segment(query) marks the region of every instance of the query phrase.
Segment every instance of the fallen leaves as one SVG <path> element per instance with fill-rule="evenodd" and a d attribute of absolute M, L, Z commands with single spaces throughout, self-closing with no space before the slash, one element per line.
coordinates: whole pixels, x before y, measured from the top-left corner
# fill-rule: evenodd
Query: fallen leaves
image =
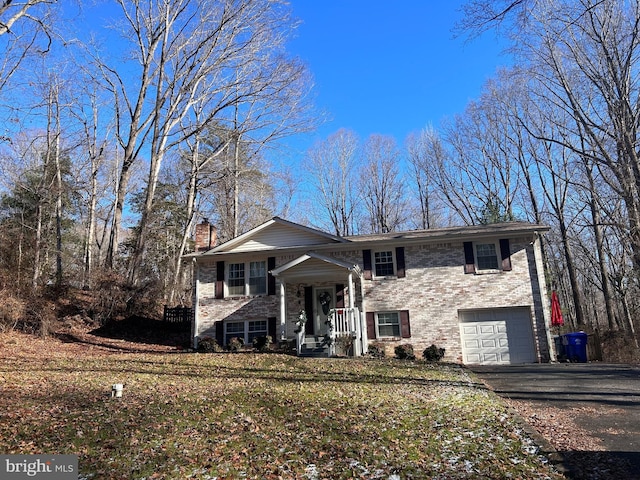
<path fill-rule="evenodd" d="M 1 388 L 12 393 L 0 396 L 0 452 L 13 453 L 79 453 L 81 473 L 87 478 L 192 478 L 196 479 L 227 478 L 470 478 L 561 478 L 537 453 L 494 395 L 474 385 L 460 367 L 424 365 L 390 360 L 358 359 L 351 360 L 303 359 L 276 354 L 210 355 L 193 354 L 107 353 L 97 349 L 34 339 L 34 345 L 14 344 L 7 355 L 0 353 Z M 112 383 L 126 384 L 122 399 L 110 398 Z"/>

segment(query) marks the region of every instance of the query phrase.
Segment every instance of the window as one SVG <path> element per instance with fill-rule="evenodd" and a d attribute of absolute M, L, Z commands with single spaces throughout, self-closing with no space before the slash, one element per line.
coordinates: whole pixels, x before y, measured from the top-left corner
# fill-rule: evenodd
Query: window
<path fill-rule="evenodd" d="M 247 320 L 245 321 L 225 322 L 225 329 L 224 342 L 226 346 L 232 337 L 236 337 L 241 339 L 245 345 L 251 344 L 254 338 L 258 337 L 267 336 L 267 320 Z"/>
<path fill-rule="evenodd" d="M 267 294 L 267 270 L 265 261 L 252 261 L 244 263 L 229 263 L 228 268 L 227 287 L 228 295 L 233 296 Z"/>
<path fill-rule="evenodd" d="M 377 319 L 378 337 L 401 337 L 400 320 L 398 312 L 380 312 L 376 314 Z"/>
<path fill-rule="evenodd" d="M 230 339 L 234 337 L 242 338 L 240 339 L 244 340 L 245 335 L 244 334 L 244 326 L 245 322 L 226 322 L 225 325 L 225 342 L 224 340 L 225 345 L 229 344 Z"/>
<path fill-rule="evenodd" d="M 390 276 L 394 275 L 394 270 L 393 255 L 392 251 L 381 251 L 379 252 L 374 252 L 375 270 L 375 276 Z"/>
<path fill-rule="evenodd" d="M 267 320 L 261 320 L 259 321 L 248 321 L 248 328 L 247 343 L 252 343 L 254 338 L 268 335 L 267 334 Z"/>
<path fill-rule="evenodd" d="M 237 263 L 235 264 L 229 264 L 228 285 L 228 291 L 229 295 L 243 295 L 245 286 L 245 263 Z"/>
<path fill-rule="evenodd" d="M 484 244 L 475 244 L 476 256 L 476 261 L 478 270 L 498 270 L 499 267 L 498 262 L 498 253 L 496 248 L 496 244 L 492 243 L 488 243 Z"/>
<path fill-rule="evenodd" d="M 266 267 L 264 261 L 259 261 L 257 262 L 250 262 L 249 272 L 249 295 L 255 295 L 267 292 L 266 291 Z"/>

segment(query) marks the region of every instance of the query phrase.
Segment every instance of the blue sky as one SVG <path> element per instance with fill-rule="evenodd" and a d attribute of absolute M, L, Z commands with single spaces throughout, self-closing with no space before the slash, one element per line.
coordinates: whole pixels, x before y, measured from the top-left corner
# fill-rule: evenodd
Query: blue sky
<path fill-rule="evenodd" d="M 478 97 L 484 82 L 493 76 L 498 67 L 507 63 L 507 56 L 502 54 L 502 47 L 491 33 L 470 42 L 453 36 L 452 29 L 461 16 L 460 8 L 464 1 L 457 0 L 292 0 L 291 4 L 295 16 L 301 20 L 296 37 L 290 44 L 289 51 L 304 60 L 315 77 L 317 105 L 328 112 L 330 120 L 315 133 L 296 139 L 295 146 L 303 150 L 342 127 L 354 130 L 362 140 L 374 133 L 394 136 L 400 146 L 410 132 L 419 130 L 430 124 L 436 126 L 445 118 L 462 112 L 469 101 Z"/>

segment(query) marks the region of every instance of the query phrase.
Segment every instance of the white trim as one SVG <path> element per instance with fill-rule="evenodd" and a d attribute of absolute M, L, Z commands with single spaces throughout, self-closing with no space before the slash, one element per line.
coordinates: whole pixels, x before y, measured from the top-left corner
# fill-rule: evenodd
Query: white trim
<path fill-rule="evenodd" d="M 547 300 L 549 297 L 546 280 L 544 273 L 544 266 L 540 241 L 539 237 L 533 240 L 534 261 L 537 272 L 539 288 L 538 294 L 541 305 L 547 345 L 546 353 L 550 357 L 547 359 L 543 358 L 541 344 L 536 350 L 539 362 L 545 361 L 554 362 L 557 358 L 557 354 L 551 332 L 551 315 L 549 302 Z M 534 307 L 532 312 L 532 316 L 534 329 L 534 338 L 538 338 L 536 317 L 535 300 L 536 296 L 534 292 Z"/>
<path fill-rule="evenodd" d="M 273 217 L 272 219 L 238 236 L 203 253 L 203 255 L 209 253 L 225 252 L 234 247 L 243 243 L 254 235 L 275 224 L 285 225 L 291 227 L 326 238 L 328 240 L 339 243 L 349 243 L 349 241 L 341 237 L 319 230 L 288 221 L 278 217 Z"/>
<path fill-rule="evenodd" d="M 391 247 L 387 248 L 371 249 L 372 273 L 372 278 L 388 278 L 397 276 L 397 263 L 395 247 Z M 391 259 L 392 273 L 387 275 L 377 275 L 376 268 L 376 259 L 375 257 L 376 253 L 388 253 L 389 251 L 391 254 Z M 387 263 L 383 264 L 387 266 Z"/>
<path fill-rule="evenodd" d="M 332 257 L 320 254 L 316 252 L 310 251 L 295 259 L 290 261 L 283 265 L 275 269 L 271 270 L 271 274 L 276 277 L 280 275 L 284 272 L 311 259 L 315 259 L 344 268 L 352 272 L 360 273 L 358 265 L 342 261 Z"/>
<path fill-rule="evenodd" d="M 275 269 L 271 270 L 271 274 L 276 277 L 282 273 L 282 272 L 287 270 L 300 264 L 311 258 L 307 253 Z"/>
<path fill-rule="evenodd" d="M 390 310 L 388 311 L 378 311 L 374 312 L 374 319 L 376 339 L 402 339 L 402 320 L 400 315 L 400 311 L 394 310 Z M 399 335 L 381 335 L 379 328 L 379 321 L 378 316 L 381 314 L 394 314 L 397 316 L 398 326 Z M 387 325 L 393 325 L 392 323 Z"/>
<path fill-rule="evenodd" d="M 477 275 L 478 274 L 497 273 L 502 271 L 502 256 L 500 247 L 499 240 L 487 240 L 483 241 L 481 240 L 472 242 L 473 251 L 474 257 L 474 264 Z M 480 269 L 478 263 L 478 259 L 477 246 L 479 245 L 494 245 L 495 251 L 495 256 L 497 268 L 486 268 Z"/>
<path fill-rule="evenodd" d="M 269 282 L 268 277 L 268 260 L 264 260 L 262 257 L 258 259 L 254 258 L 247 258 L 243 261 L 231 261 L 225 262 L 224 283 L 224 297 L 234 298 L 251 296 L 252 297 L 268 295 Z M 243 293 L 235 293 L 233 294 L 229 293 L 229 281 L 230 265 L 244 264 L 244 282 Z M 264 280 L 264 291 L 257 293 L 251 293 L 250 290 L 250 270 L 251 263 L 256 263 L 260 262 L 264 264 L 264 269 L 265 273 Z"/>
<path fill-rule="evenodd" d="M 244 323 L 243 334 L 243 341 L 245 345 L 249 345 L 249 334 L 254 332 L 249 332 L 249 322 L 265 322 L 265 330 L 259 330 L 260 333 L 264 332 L 264 336 L 268 335 L 269 329 L 269 323 L 268 318 L 249 318 L 251 319 L 239 320 L 223 320 L 223 344 L 226 345 L 227 343 L 227 334 L 228 336 L 227 328 L 228 324 Z"/>
<path fill-rule="evenodd" d="M 279 307 L 280 321 L 280 339 L 283 340 L 286 338 L 286 289 L 284 281 L 280 281 L 279 296 L 279 303 L 280 309 Z"/>

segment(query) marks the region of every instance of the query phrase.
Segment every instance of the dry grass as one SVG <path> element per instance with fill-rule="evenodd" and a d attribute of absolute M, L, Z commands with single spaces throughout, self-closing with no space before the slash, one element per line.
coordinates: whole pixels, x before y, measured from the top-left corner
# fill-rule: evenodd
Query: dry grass
<path fill-rule="evenodd" d="M 471 380 L 464 369 L 457 366 L 381 360 L 302 359 L 278 354 L 123 353 L 100 346 L 41 339 L 15 333 L 0 335 L 0 451 L 8 454 L 62 453 L 78 455 L 82 478 L 108 479 L 265 478 L 301 479 L 340 478 L 563 478 L 542 458 L 496 396 Z M 109 397 L 112 383 L 125 383 L 124 397 L 120 400 Z"/>

